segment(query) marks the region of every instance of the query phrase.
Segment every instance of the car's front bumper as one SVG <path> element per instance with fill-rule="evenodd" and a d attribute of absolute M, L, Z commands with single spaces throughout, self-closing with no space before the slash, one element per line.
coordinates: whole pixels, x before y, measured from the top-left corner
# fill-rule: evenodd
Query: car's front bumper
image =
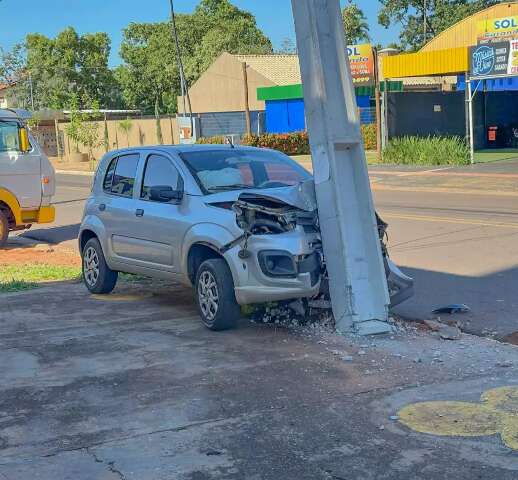
<path fill-rule="evenodd" d="M 298 229 L 293 231 L 275 235 L 252 236 L 249 240 L 246 248 L 250 255 L 246 258 L 240 258 L 238 254 L 243 245 L 238 245 L 225 253 L 225 257 L 231 268 L 234 277 L 236 300 L 240 305 L 285 300 L 297 298 L 313 297 L 319 293 L 322 269 L 319 254 L 313 242 L 318 243 L 319 239 L 316 234 L 307 234 Z M 295 267 L 296 273 L 289 277 L 277 277 L 266 274 L 260 260 L 260 253 L 266 251 L 280 251 L 288 253 L 292 256 Z"/>

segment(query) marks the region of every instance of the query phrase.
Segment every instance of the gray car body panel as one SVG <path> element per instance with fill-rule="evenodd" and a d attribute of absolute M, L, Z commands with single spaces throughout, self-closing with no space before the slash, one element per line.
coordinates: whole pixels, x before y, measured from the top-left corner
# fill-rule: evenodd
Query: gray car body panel
<path fill-rule="evenodd" d="M 108 266 L 113 270 L 165 279 L 175 280 L 190 285 L 191 281 L 188 272 L 188 259 L 191 248 L 199 244 L 208 246 L 221 254 L 228 264 L 232 274 L 237 302 L 241 305 L 316 296 L 320 290 L 320 275 L 316 283 L 309 272 L 299 273 L 294 278 L 281 278 L 264 275 L 258 257 L 259 251 L 276 250 L 287 252 L 296 260 L 315 253 L 315 247 L 320 241 L 320 233 L 307 231 L 300 225 L 284 233 L 253 235 L 248 238 L 247 249 L 251 254 L 247 259 L 240 258 L 238 254 L 242 247 L 239 243 L 229 248 L 224 248 L 243 235 L 244 231 L 237 225 L 235 212 L 212 205 L 223 202 L 233 202 L 243 199 L 270 199 L 306 212 L 316 211 L 313 179 L 292 187 L 234 190 L 204 195 L 188 168 L 179 156 L 182 152 L 197 151 L 211 151 L 231 148 L 227 146 L 190 146 L 162 146 L 123 149 L 107 153 L 101 161 L 95 176 L 91 195 L 86 204 L 79 235 L 80 241 L 85 231 L 91 231 L 99 238 Z M 184 197 L 178 205 L 139 199 L 146 158 L 151 154 L 158 154 L 168 158 L 183 179 Z M 114 157 L 137 152 L 140 156 L 132 198 L 104 193 L 103 182 L 107 168 Z M 392 269 L 390 261 L 387 265 L 387 276 L 399 278 L 399 270 Z M 138 208 L 144 210 L 144 217 L 136 217 L 135 213 Z M 107 205 L 103 213 L 98 209 L 101 204 Z M 258 150 L 251 147 L 238 147 L 242 150 Z M 410 292 L 411 285 L 402 281 Z"/>
<path fill-rule="evenodd" d="M 243 234 L 243 230 L 236 224 L 235 212 L 209 205 L 216 202 L 237 200 L 243 190 L 238 190 L 204 195 L 188 169 L 178 155 L 181 151 L 212 150 L 230 147 L 206 146 L 193 146 L 185 147 L 159 146 L 117 150 L 106 154 L 101 161 L 95 176 L 91 195 L 86 204 L 79 235 L 87 230 L 91 231 L 99 238 L 108 266 L 114 270 L 191 283 L 188 273 L 188 255 L 192 246 L 198 244 L 207 245 L 217 251 Z M 238 257 L 240 246 L 236 246 L 223 253 L 232 273 L 238 303 L 243 304 L 314 296 L 319 292 L 320 282 L 311 285 L 310 273 L 303 273 L 294 278 L 274 278 L 266 276 L 261 269 L 256 255 L 262 250 L 284 250 L 296 257 L 310 254 L 315 250 L 309 244 L 318 238 L 318 234 L 306 234 L 300 226 L 294 230 L 282 234 L 254 236 L 248 240 L 248 249 L 252 254 L 251 258 L 244 260 Z M 112 158 L 131 153 L 140 153 L 135 185 L 141 185 L 145 160 L 149 154 L 160 154 L 170 159 L 184 180 L 184 198 L 179 205 L 140 200 L 140 188 L 134 188 L 133 197 L 122 197 L 104 192 L 102 183 Z M 261 190 L 252 189 L 245 192 L 270 196 L 291 205 L 297 202 L 296 189 L 287 187 Z M 145 209 L 144 217 L 137 218 L 134 212 L 139 208 Z M 107 205 L 103 213 L 99 209 L 99 204 Z M 308 200 L 304 198 L 303 203 L 308 206 Z"/>

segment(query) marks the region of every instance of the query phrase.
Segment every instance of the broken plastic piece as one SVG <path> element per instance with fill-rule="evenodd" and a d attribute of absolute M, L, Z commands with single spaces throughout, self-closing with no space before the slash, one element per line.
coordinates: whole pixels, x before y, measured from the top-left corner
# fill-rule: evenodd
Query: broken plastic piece
<path fill-rule="evenodd" d="M 447 306 L 436 309 L 431 313 L 436 314 L 447 314 L 466 313 L 470 311 L 470 309 L 467 305 L 463 304 L 452 304 Z"/>

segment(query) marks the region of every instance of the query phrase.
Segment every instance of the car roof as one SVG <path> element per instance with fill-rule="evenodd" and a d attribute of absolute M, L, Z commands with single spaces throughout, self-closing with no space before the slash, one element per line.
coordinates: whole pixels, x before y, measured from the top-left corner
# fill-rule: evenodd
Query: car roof
<path fill-rule="evenodd" d="M 3 119 L 13 119 L 18 120 L 20 119 L 18 114 L 15 111 L 6 109 L 0 109 L 0 118 Z"/>
<path fill-rule="evenodd" d="M 133 147 L 115 150 L 110 152 L 110 156 L 118 154 L 129 153 L 133 152 L 158 151 L 175 154 L 192 152 L 213 151 L 226 151 L 234 149 L 240 151 L 264 151 L 264 149 L 253 147 L 237 145 L 233 147 L 229 145 L 215 144 L 183 144 L 181 145 L 157 145 Z"/>

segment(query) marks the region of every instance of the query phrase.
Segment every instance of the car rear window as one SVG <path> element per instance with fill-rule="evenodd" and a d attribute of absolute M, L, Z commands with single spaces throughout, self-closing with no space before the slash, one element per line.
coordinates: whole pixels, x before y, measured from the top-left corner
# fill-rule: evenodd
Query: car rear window
<path fill-rule="evenodd" d="M 116 158 L 111 161 L 104 179 L 103 187 L 106 192 L 127 197 L 132 197 L 133 193 L 137 169 L 139 158 L 139 154 L 128 154 Z"/>

